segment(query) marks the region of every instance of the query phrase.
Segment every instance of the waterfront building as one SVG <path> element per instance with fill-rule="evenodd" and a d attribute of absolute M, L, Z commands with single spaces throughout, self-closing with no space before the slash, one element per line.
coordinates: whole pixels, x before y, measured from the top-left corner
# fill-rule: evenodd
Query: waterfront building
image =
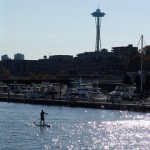
<path fill-rule="evenodd" d="M 8 70 L 9 70 L 10 74 L 11 75 L 15 77 L 16 76 L 21 76 L 19 77 L 23 76 L 27 76 L 30 75 L 30 74 L 35 72 L 34 69 L 37 61 L 35 60 L 4 60 L 2 63 L 2 67 Z"/>
<path fill-rule="evenodd" d="M 24 55 L 20 53 L 18 53 L 14 55 L 14 60 L 24 60 Z"/>
<path fill-rule="evenodd" d="M 127 46 L 113 47 L 112 48 L 112 53 L 113 51 L 115 55 L 120 58 L 123 62 L 128 63 L 131 59 L 133 57 L 138 54 L 138 48 L 137 47 L 133 47 L 133 46 L 134 45 L 130 44 Z"/>
<path fill-rule="evenodd" d="M 79 53 L 75 58 L 71 55 L 58 55 L 50 56 L 48 59 L 46 56 L 42 59 L 36 60 L 7 60 L 3 61 L 3 67 L 9 70 L 12 75 L 16 76 L 20 75 L 21 76 L 25 76 L 30 74 L 33 73 L 39 75 L 37 74 L 53 75 L 57 76 L 58 75 L 71 75 L 78 76 L 109 75 L 119 75 L 123 76 L 126 71 L 126 67 L 128 66 L 130 55 L 129 54 L 128 58 L 128 60 L 124 51 L 119 52 L 120 46 L 117 50 L 117 48 L 113 48 L 113 51 L 109 52 L 107 49 L 103 49 L 100 51 L 89 52 Z M 132 53 L 132 48 L 130 48 L 130 49 Z M 125 49 L 123 46 L 123 50 Z"/>
<path fill-rule="evenodd" d="M 2 62 L 4 60 L 9 60 L 11 59 L 7 56 L 9 55 L 2 55 L 1 58 Z"/>
<path fill-rule="evenodd" d="M 46 57 L 43 59 L 39 59 L 37 62 L 36 69 L 35 67 L 35 72 L 39 74 L 48 74 L 53 75 L 68 74 L 68 72 L 70 69 L 70 68 L 74 67 L 72 66 L 73 64 L 73 56 L 69 55 L 53 55 L 55 56 L 50 56 L 47 60 Z"/>
<path fill-rule="evenodd" d="M 95 75 L 117 74 L 122 74 L 126 71 L 123 69 L 125 69 L 121 61 L 113 52 L 109 52 L 105 49 L 100 50 L 102 51 L 89 52 L 85 52 L 85 53 L 78 54 L 74 61 L 77 66 L 78 72 L 81 75 Z"/>

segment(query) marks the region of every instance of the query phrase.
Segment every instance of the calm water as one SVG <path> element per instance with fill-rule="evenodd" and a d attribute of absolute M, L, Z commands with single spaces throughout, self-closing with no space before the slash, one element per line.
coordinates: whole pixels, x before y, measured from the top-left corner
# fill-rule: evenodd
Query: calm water
<path fill-rule="evenodd" d="M 45 150 L 49 149 L 76 150 L 114 150 L 112 149 L 121 150 L 141 150 L 139 149 L 146 150 L 150 149 L 150 114 L 146 113 L 140 113 L 124 111 L 115 111 L 100 109 L 73 108 L 65 107 L 58 107 L 38 105 L 19 104 L 13 103 L 6 103 L 0 102 L 0 149 L 5 150 Z M 33 125 L 33 122 L 39 119 L 39 114 L 42 109 L 49 113 L 46 117 L 47 123 L 51 124 L 51 128 L 46 127 L 42 128 Z"/>

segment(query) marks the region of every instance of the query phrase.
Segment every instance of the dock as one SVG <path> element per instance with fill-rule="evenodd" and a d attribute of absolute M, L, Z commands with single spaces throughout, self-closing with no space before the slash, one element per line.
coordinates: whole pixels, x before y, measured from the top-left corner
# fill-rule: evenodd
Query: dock
<path fill-rule="evenodd" d="M 43 99 L 34 99 L 16 98 L 12 98 L 8 99 L 7 97 L 1 97 L 0 100 L 0 102 L 6 102 L 11 103 L 9 102 L 16 103 L 32 104 L 41 105 L 59 106 L 74 107 L 91 108 L 99 109 L 114 110 L 132 111 L 143 112 L 150 112 L 150 104 L 143 104 L 137 103 L 139 104 L 129 103 L 118 103 L 102 102 L 84 101 L 79 101 L 61 100 Z"/>

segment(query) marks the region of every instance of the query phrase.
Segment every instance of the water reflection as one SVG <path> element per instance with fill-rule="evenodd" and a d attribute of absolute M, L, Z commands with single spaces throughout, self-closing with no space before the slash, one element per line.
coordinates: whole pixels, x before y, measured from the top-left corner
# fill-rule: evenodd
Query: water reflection
<path fill-rule="evenodd" d="M 31 105 L 26 105 L 10 104 L 0 103 L 0 113 L 6 112 L 1 116 L 0 127 L 1 134 L 0 135 L 0 140 L 3 144 L 2 145 L 2 149 L 20 149 L 20 147 L 25 150 L 28 149 L 46 150 L 50 149 L 75 150 L 81 149 L 86 150 L 105 150 L 116 149 L 122 150 L 127 149 L 131 150 L 138 149 L 150 149 L 149 141 L 150 141 L 150 113 L 139 113 L 124 111 L 111 111 L 107 110 L 87 109 L 82 108 L 56 107 L 45 106 Z M 52 126 L 49 128 L 33 126 L 32 122 L 37 119 L 37 115 L 38 116 L 41 109 L 44 109 L 49 114 L 46 118 L 47 123 Z"/>

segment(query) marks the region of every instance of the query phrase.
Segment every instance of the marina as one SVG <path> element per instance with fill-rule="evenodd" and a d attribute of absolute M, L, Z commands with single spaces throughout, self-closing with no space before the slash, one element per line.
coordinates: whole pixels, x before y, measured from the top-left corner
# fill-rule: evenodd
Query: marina
<path fill-rule="evenodd" d="M 71 86 L 68 86 L 64 84 L 56 83 L 45 82 L 39 83 L 37 84 L 33 83 L 29 85 L 21 84 L 14 83 L 16 87 L 16 88 L 13 89 L 11 88 L 13 84 L 6 84 L 1 82 L 0 85 L 1 92 L 0 93 L 0 101 L 3 102 L 14 103 L 35 104 L 57 106 L 78 107 L 89 108 L 117 110 L 125 110 L 134 111 L 149 112 L 150 110 L 150 101 L 149 96 L 145 97 L 140 97 L 139 93 L 136 92 L 136 87 L 129 85 L 121 84 L 117 85 L 115 89 L 111 92 L 107 92 L 100 88 L 96 86 L 96 87 L 91 84 L 87 83 L 83 83 L 73 82 Z"/>
<path fill-rule="evenodd" d="M 0 149 L 5 150 L 150 150 L 150 49 L 150 45 L 145 42 L 149 36 L 147 31 L 149 31 L 148 18 L 149 5 L 142 2 L 122 1 L 112 1 L 114 2 L 102 1 L 99 5 L 96 1 L 64 1 L 60 2 L 54 1 L 11 1 L 6 0 L 1 2 L 2 9 L 1 24 L 1 46 L 0 77 Z M 138 44 L 136 39 L 141 29 L 143 33 L 141 34 Z M 95 37 L 91 29 L 95 25 Z M 99 6 L 96 10 L 94 6 Z M 89 20 L 93 18 L 93 21 Z"/>

